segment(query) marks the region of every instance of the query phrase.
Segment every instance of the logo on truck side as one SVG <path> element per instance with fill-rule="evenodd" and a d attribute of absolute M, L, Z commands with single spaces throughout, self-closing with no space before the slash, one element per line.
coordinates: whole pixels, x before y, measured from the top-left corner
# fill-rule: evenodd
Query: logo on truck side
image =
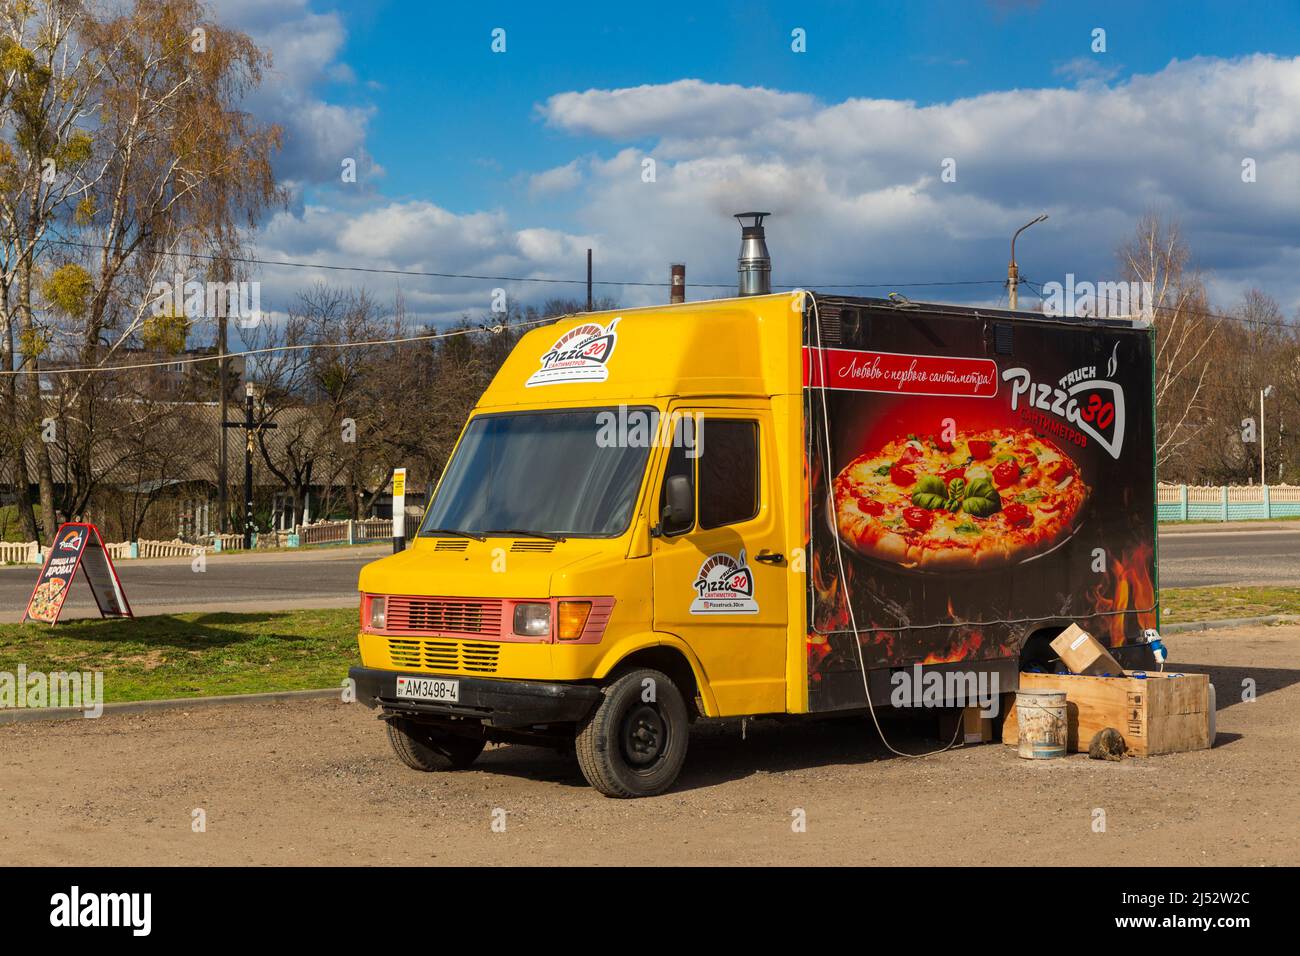
<path fill-rule="evenodd" d="M 737 559 L 726 553 L 713 554 L 704 561 L 693 584 L 696 594 L 690 608 L 690 614 L 758 614 L 759 608 L 754 596 L 754 583 L 751 570 L 747 565 L 745 551 L 741 550 Z"/>
<path fill-rule="evenodd" d="M 524 387 L 579 382 L 605 382 L 608 376 L 607 363 L 615 348 L 617 340 L 615 328 L 621 317 L 617 317 L 604 327 L 596 323 L 587 323 L 566 331 L 540 359 L 541 367 L 530 376 Z"/>
<path fill-rule="evenodd" d="M 1048 414 L 1080 431 L 1061 436 L 1085 446 L 1090 436 L 1115 459 L 1120 458 L 1125 432 L 1125 411 L 1124 392 L 1119 384 L 1109 380 L 1117 371 L 1118 343 L 1108 362 L 1107 378 L 1098 378 L 1096 366 L 1085 366 L 1064 375 L 1057 384 L 1035 382 L 1027 368 L 1006 369 L 1002 374 L 1003 379 L 1012 383 L 1011 408 L 1015 412 L 1023 399 L 1027 407 L 1026 415 L 1035 414 L 1045 421 Z M 1035 423 L 1043 428 L 1044 421 Z"/>

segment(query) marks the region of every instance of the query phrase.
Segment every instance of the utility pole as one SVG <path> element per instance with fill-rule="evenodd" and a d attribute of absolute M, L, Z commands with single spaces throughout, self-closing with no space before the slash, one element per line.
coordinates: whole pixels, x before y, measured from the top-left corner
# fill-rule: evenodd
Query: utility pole
<path fill-rule="evenodd" d="M 254 523 L 253 516 L 253 453 L 255 432 L 259 432 L 263 429 L 276 429 L 277 425 L 269 422 L 258 424 L 254 418 L 254 387 L 251 381 L 246 384 L 245 418 L 244 422 L 233 422 L 223 421 L 223 428 L 244 428 L 246 433 L 245 452 L 244 502 L 243 546 L 246 551 L 251 550 Z"/>
<path fill-rule="evenodd" d="M 1266 432 L 1265 427 L 1265 410 L 1264 401 L 1272 392 L 1274 386 L 1270 385 L 1260 390 L 1260 426 L 1259 430 L 1260 448 L 1260 464 L 1261 486 L 1266 485 L 1265 456 Z"/>
<path fill-rule="evenodd" d="M 586 311 L 590 313 L 593 309 L 592 276 L 592 248 L 587 248 L 587 271 L 586 294 Z"/>
<path fill-rule="evenodd" d="M 227 400 L 227 365 L 226 358 L 227 320 L 223 310 L 219 310 L 218 325 L 219 419 L 223 424 L 220 434 L 218 465 L 218 494 L 219 532 L 223 534 L 227 533 L 228 515 L 228 472 L 227 453 L 224 424 L 228 415 Z"/>
<path fill-rule="evenodd" d="M 1018 307 L 1018 268 L 1015 257 L 1015 244 L 1019 235 L 1031 226 L 1046 220 L 1049 216 L 1044 213 L 1018 229 L 1014 234 L 1011 243 L 1011 254 L 1008 269 L 1008 286 L 1009 308 L 1015 311 Z"/>

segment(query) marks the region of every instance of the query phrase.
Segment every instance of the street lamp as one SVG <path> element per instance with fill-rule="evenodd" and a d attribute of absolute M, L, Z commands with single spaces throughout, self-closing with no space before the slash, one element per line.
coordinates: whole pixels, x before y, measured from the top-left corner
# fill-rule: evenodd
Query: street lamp
<path fill-rule="evenodd" d="M 1260 390 L 1260 464 L 1261 486 L 1266 485 L 1265 458 L 1265 445 L 1266 437 L 1264 417 L 1264 399 L 1271 394 L 1274 386 L 1270 385 Z"/>
<path fill-rule="evenodd" d="M 1031 226 L 1044 221 L 1048 219 L 1048 215 L 1044 213 L 1022 226 L 1015 232 L 1011 241 L 1011 255 L 1008 270 L 1009 307 L 1012 311 L 1018 308 L 1018 269 L 1015 258 L 1015 246 L 1016 240 L 1020 234 Z"/>

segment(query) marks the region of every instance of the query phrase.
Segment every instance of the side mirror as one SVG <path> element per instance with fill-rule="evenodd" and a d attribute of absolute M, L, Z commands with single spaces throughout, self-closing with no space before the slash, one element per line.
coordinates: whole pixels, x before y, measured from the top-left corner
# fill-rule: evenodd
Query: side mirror
<path fill-rule="evenodd" d="M 694 501 L 690 481 L 685 475 L 672 475 L 667 480 L 665 490 L 665 502 L 661 515 L 661 528 L 664 533 L 675 533 L 688 529 L 693 522 Z"/>

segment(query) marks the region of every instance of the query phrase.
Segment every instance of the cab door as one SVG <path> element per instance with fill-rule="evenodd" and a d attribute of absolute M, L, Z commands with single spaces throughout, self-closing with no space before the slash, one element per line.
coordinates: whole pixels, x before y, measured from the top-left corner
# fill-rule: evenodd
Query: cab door
<path fill-rule="evenodd" d="M 701 663 L 723 716 L 785 712 L 788 553 L 783 539 L 772 418 L 764 402 L 721 407 L 681 406 L 671 410 L 681 415 L 672 446 L 660 457 L 652 548 L 655 629 L 678 635 L 690 645 Z M 664 526 L 664 482 L 675 473 L 688 477 L 695 505 L 694 514 L 672 526 Z"/>

